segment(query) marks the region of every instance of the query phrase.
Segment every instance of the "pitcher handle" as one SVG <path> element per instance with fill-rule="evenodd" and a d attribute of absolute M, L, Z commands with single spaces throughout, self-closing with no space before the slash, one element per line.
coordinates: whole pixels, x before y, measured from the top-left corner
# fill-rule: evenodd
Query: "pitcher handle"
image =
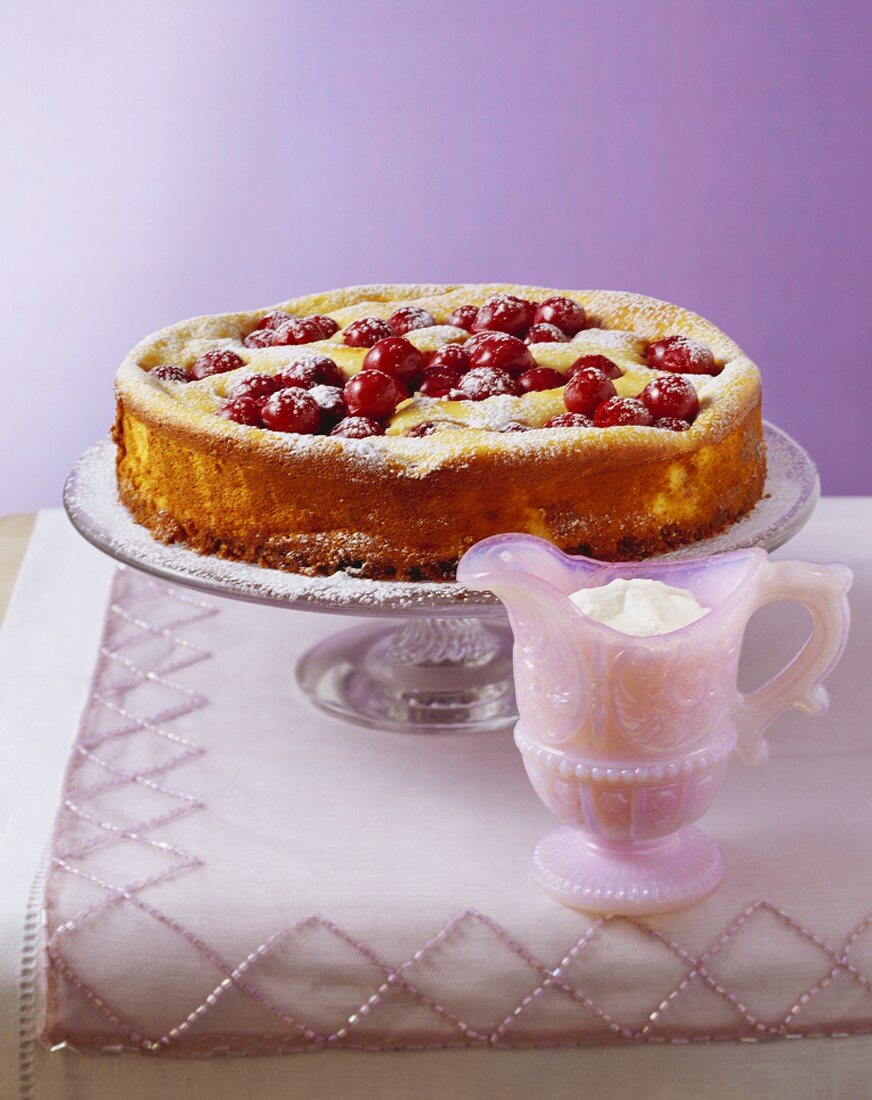
<path fill-rule="evenodd" d="M 738 756 L 749 764 L 763 764 L 768 757 L 768 745 L 764 739 L 765 731 L 778 715 L 793 706 L 810 715 L 823 715 L 829 707 L 829 694 L 822 684 L 839 660 L 847 639 L 849 624 L 847 595 L 852 579 L 851 571 L 843 565 L 819 565 L 797 561 L 768 561 L 763 568 L 758 596 L 752 611 L 775 601 L 796 600 L 808 610 L 812 623 L 811 633 L 805 645 L 784 668 L 764 685 L 752 692 L 740 695 Z"/>

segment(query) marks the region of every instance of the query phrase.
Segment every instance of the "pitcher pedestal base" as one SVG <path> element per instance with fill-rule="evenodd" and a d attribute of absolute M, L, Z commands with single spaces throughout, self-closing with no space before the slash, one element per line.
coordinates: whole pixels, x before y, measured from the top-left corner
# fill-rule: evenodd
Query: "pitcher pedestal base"
<path fill-rule="evenodd" d="M 561 827 L 546 835 L 535 848 L 532 864 L 533 876 L 542 889 L 564 905 L 592 912 L 625 915 L 641 915 L 680 909 L 702 900 L 720 884 L 724 871 L 724 861 L 719 846 L 712 838 L 696 828 L 686 827 L 665 838 L 635 845 L 597 842 L 579 830 Z"/>

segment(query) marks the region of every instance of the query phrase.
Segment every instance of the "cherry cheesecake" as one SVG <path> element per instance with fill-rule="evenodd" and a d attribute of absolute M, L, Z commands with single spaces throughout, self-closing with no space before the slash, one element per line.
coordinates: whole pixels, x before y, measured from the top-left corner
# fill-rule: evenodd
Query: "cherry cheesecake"
<path fill-rule="evenodd" d="M 759 371 L 735 343 L 702 316 L 651 298 L 625 292 L 552 290 L 512 285 L 362 286 L 299 298 L 268 309 L 196 318 L 159 331 L 132 349 L 117 374 L 117 477 L 121 498 L 134 517 L 163 542 L 182 542 L 197 551 L 313 575 L 341 570 L 379 578 L 450 579 L 463 552 L 480 538 L 509 530 L 538 534 L 565 550 L 616 561 L 639 558 L 710 536 L 748 511 L 762 495 L 765 473 Z"/>

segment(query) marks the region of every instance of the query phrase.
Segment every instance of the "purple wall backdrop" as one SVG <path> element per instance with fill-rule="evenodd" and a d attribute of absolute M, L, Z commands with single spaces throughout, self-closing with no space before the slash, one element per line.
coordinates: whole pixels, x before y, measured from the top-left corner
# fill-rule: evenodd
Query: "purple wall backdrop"
<path fill-rule="evenodd" d="M 870 131 L 870 11 L 868 2 L 524 2 L 221 2 L 167 3 L 18 4 L 9 14 L 2 81 L 5 104 L 3 237 L 6 266 L 2 419 L 3 478 L 0 513 L 57 503 L 65 473 L 79 451 L 105 431 L 112 415 L 111 379 L 119 358 L 146 332 L 188 315 L 266 304 L 305 291 L 367 281 L 518 280 L 557 286 L 627 288 L 674 300 L 708 315 L 742 344 L 764 371 L 766 415 L 807 444 L 821 467 L 825 493 L 872 492 L 868 426 L 872 401 L 868 355 Z"/>

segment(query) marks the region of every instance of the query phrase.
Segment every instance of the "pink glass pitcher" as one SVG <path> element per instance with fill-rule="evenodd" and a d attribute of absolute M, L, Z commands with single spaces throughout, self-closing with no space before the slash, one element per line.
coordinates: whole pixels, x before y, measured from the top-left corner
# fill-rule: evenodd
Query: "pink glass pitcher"
<path fill-rule="evenodd" d="M 794 706 L 813 716 L 825 713 L 829 697 L 822 683 L 839 659 L 848 633 L 850 572 L 845 566 L 770 560 L 763 549 L 751 549 L 683 562 L 607 563 L 565 555 L 543 539 L 513 534 L 492 537 L 475 545 L 460 562 L 457 579 L 470 588 L 491 590 L 505 603 L 514 635 L 514 669 L 519 715 L 514 737 L 535 791 L 564 825 L 542 839 L 534 851 L 533 876 L 548 893 L 567 905 L 597 912 L 640 914 L 679 908 L 699 900 L 716 888 L 724 873 L 723 857 L 716 842 L 692 825 L 712 804 L 733 753 L 748 764 L 764 763 L 768 754 L 764 731 L 783 710 Z M 684 628 L 647 637 L 629 636 L 586 616 L 568 597 L 578 590 L 636 577 L 648 578 L 689 590 L 708 613 Z M 736 685 L 745 626 L 756 608 L 780 600 L 795 600 L 807 607 L 813 627 L 806 645 L 778 675 L 756 691 L 743 695 Z"/>

